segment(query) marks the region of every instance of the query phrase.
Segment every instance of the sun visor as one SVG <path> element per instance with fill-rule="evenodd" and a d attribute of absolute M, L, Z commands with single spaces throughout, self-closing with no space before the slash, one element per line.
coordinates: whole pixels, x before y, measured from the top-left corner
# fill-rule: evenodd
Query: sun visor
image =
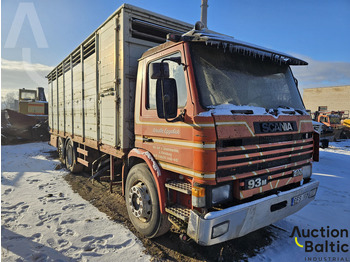
<path fill-rule="evenodd" d="M 262 47 L 238 40 L 232 37 L 220 34 L 205 29 L 200 31 L 196 30 L 193 30 L 181 36 L 181 40 L 185 41 L 198 42 L 204 42 L 208 45 L 216 45 L 219 47 L 223 47 L 225 51 L 233 52 L 248 56 L 251 56 L 262 59 L 262 60 L 267 59 L 278 63 L 292 65 L 308 65 L 307 62 L 287 54 L 269 49 Z"/>

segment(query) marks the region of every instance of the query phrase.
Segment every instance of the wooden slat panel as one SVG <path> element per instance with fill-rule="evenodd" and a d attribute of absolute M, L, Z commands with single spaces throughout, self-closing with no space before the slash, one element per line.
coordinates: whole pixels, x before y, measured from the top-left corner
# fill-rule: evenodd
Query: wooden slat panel
<path fill-rule="evenodd" d="M 77 152 L 86 156 L 88 156 L 88 151 L 78 147 L 77 150 Z"/>
<path fill-rule="evenodd" d="M 57 130 L 58 130 L 57 107 L 57 80 L 54 80 L 52 83 L 53 88 L 52 89 L 52 116 L 53 118 L 52 129 Z"/>
<path fill-rule="evenodd" d="M 97 140 L 97 128 L 96 124 L 97 120 L 96 97 L 96 54 L 91 55 L 91 56 L 84 60 L 84 104 L 85 126 L 85 136 L 88 138 Z"/>
<path fill-rule="evenodd" d="M 116 68 L 115 59 L 115 21 L 116 20 L 112 19 L 100 30 L 99 35 L 99 58 L 101 62 L 100 67 L 99 74 L 100 88 L 99 90 L 100 94 L 103 94 L 100 99 L 100 127 L 101 137 L 102 143 L 111 146 L 115 146 L 116 142 L 116 128 L 115 124 L 117 111 L 115 107 L 116 106 L 115 99 L 115 95 L 107 95 L 103 93 L 107 90 L 113 90 L 107 92 L 116 92 L 115 87 L 115 72 Z"/>
<path fill-rule="evenodd" d="M 74 128 L 74 134 L 82 136 L 83 132 L 82 131 L 83 126 L 82 125 L 82 67 L 81 63 L 80 63 L 73 68 L 73 108 Z"/>
<path fill-rule="evenodd" d="M 60 132 L 64 132 L 65 128 L 65 111 L 64 109 L 65 105 L 64 86 L 63 75 L 62 75 L 58 77 L 58 85 L 59 103 L 59 114 L 58 119 L 59 123 L 59 127 L 58 127 Z"/>
<path fill-rule="evenodd" d="M 78 162 L 82 164 L 87 167 L 89 167 L 89 162 L 78 157 L 77 159 L 77 163 Z"/>
<path fill-rule="evenodd" d="M 72 81 L 71 76 L 71 72 L 70 70 L 66 72 L 65 73 L 65 128 L 66 132 L 67 132 L 71 133 L 72 129 L 72 115 L 71 111 L 72 105 L 72 98 L 71 91 L 72 85 L 71 87 Z"/>

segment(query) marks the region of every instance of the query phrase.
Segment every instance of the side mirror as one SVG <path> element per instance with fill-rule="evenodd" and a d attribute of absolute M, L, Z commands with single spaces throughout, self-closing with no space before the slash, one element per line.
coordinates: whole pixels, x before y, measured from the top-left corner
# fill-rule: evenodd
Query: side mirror
<path fill-rule="evenodd" d="M 150 69 L 149 75 L 150 73 L 150 78 L 153 79 L 169 78 L 169 64 L 167 63 L 161 62 L 163 63 L 151 63 L 149 71 Z"/>
<path fill-rule="evenodd" d="M 176 80 L 172 78 L 167 78 L 163 79 L 157 79 L 156 86 L 156 96 L 157 114 L 159 118 L 165 118 L 166 120 L 169 118 L 175 118 L 177 115 L 177 106 L 178 102 L 177 91 Z"/>

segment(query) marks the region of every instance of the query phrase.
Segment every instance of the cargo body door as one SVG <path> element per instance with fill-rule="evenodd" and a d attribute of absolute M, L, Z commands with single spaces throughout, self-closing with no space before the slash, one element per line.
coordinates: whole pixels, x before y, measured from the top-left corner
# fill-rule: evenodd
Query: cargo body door
<path fill-rule="evenodd" d="M 99 116 L 99 142 L 103 144 L 115 147 L 119 145 L 117 122 L 119 109 L 117 100 L 118 94 L 116 78 L 116 40 L 115 19 L 112 19 L 101 28 L 98 33 L 98 94 Z"/>

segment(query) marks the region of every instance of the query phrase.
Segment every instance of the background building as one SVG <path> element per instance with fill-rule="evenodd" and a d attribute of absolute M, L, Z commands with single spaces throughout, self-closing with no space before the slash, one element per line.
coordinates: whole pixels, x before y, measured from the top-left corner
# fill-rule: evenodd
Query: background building
<path fill-rule="evenodd" d="M 306 109 L 310 110 L 313 112 L 318 110 L 319 106 L 323 107 L 327 107 L 327 111 L 341 111 L 350 110 L 350 85 L 345 86 L 325 87 L 303 89 L 303 99 Z"/>

